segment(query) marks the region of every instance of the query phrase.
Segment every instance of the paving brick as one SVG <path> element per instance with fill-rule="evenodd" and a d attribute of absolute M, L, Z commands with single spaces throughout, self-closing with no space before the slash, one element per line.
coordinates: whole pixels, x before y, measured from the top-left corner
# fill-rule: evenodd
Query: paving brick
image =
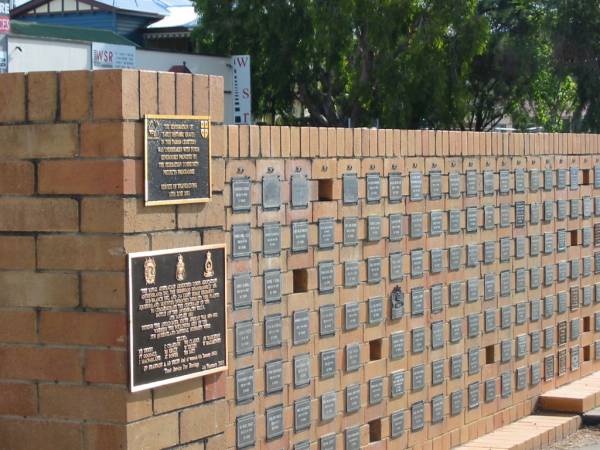
<path fill-rule="evenodd" d="M 18 270 L 27 269 L 34 269 L 36 264 L 35 249 L 35 238 L 32 236 L 20 236 L 2 235 L 0 238 L 0 269 Z"/>
<path fill-rule="evenodd" d="M 60 108 L 60 117 L 64 122 L 73 120 L 78 121 L 88 120 L 90 112 L 91 88 L 91 71 L 83 70 L 81 71 L 69 71 L 59 72 Z"/>
<path fill-rule="evenodd" d="M 43 419 L 6 418 L 0 421 L 0 448 L 4 448 L 12 450 L 27 450 L 34 449 L 38 450 L 73 449 L 82 448 L 81 429 L 81 425 L 72 423 L 50 421 Z"/>
<path fill-rule="evenodd" d="M 37 388 L 35 384 L 25 383 L 8 383 L 2 382 L 0 385 L 0 414 L 6 415 L 33 416 L 37 414 Z"/>
<path fill-rule="evenodd" d="M 114 449 L 125 449 L 127 444 L 126 427 L 127 426 L 123 425 L 88 423 L 84 425 L 84 444 L 86 449 L 91 450 Z"/>
<path fill-rule="evenodd" d="M 179 426 L 178 413 L 171 413 L 154 417 L 131 424 L 127 425 L 127 448 L 158 450 L 173 446 L 179 443 Z"/>
<path fill-rule="evenodd" d="M 8 106 L 0 109 L 0 123 L 24 121 L 26 112 L 25 101 L 25 74 L 21 73 L 4 73 L 0 75 L 0 104 Z"/>
<path fill-rule="evenodd" d="M 135 156 L 143 154 L 143 135 L 141 127 L 137 127 L 135 123 L 127 122 L 85 122 L 81 125 L 80 134 L 80 155 L 86 157 L 95 157 L 106 158 L 126 156 Z"/>
<path fill-rule="evenodd" d="M 224 431 L 226 422 L 227 412 L 227 403 L 224 401 L 217 401 L 194 408 L 187 409 L 181 413 L 180 422 L 180 441 L 183 443 L 210 436 Z"/>
<path fill-rule="evenodd" d="M 20 161 L 13 161 L 9 162 L 0 162 L 0 194 L 8 194 L 31 195 L 34 190 L 35 179 L 34 164 L 30 162 Z"/>
<path fill-rule="evenodd" d="M 8 380 L 36 380 L 59 381 L 80 381 L 82 377 L 82 372 L 80 358 L 80 351 L 76 349 L 69 349 L 25 346 L 17 345 L 0 346 L 0 355 L 4 363 L 0 368 L 0 378 Z"/>
<path fill-rule="evenodd" d="M 30 72 L 27 76 L 27 100 L 28 104 L 27 108 L 29 121 L 51 121 L 55 120 L 57 111 L 58 87 L 58 77 L 56 72 Z"/>
<path fill-rule="evenodd" d="M 125 251 L 122 238 L 115 236 L 81 235 L 47 235 L 38 237 L 38 268 L 42 269 L 91 270 L 121 270 L 125 268 Z"/>
<path fill-rule="evenodd" d="M 201 378 L 197 378 L 161 387 L 154 389 L 153 396 L 153 408 L 154 414 L 161 414 L 165 412 L 182 409 L 197 404 L 202 403 L 203 399 L 203 383 Z"/>
<path fill-rule="evenodd" d="M 93 82 L 93 114 L 94 120 L 103 119 L 139 119 L 139 73 L 135 70 L 103 70 L 92 72 Z"/>
<path fill-rule="evenodd" d="M 0 304 L 4 306 L 33 307 L 37 306 L 46 307 L 52 306 L 61 307 L 76 306 L 79 301 L 78 280 L 76 274 L 44 272 L 18 271 L 1 271 L 0 276 L 0 285 L 4 287 L 0 291 Z"/>
<path fill-rule="evenodd" d="M 76 155 L 78 151 L 78 132 L 76 124 L 41 124 L 19 125 L 10 125 L 0 126 L 0 142 L 3 142 L 3 158 L 25 159 L 42 158 L 59 158 L 70 157 Z"/>
<path fill-rule="evenodd" d="M 40 313 L 39 326 L 39 335 L 42 342 L 54 344 L 88 345 L 118 347 L 125 347 L 127 339 L 127 321 L 124 313 L 78 312 L 64 312 L 44 311 Z"/>
<path fill-rule="evenodd" d="M 96 308 L 124 309 L 126 305 L 126 279 L 124 273 L 114 272 L 83 272 L 81 275 L 81 286 L 82 292 L 81 297 L 83 305 L 87 307 Z"/>
<path fill-rule="evenodd" d="M 37 321 L 35 311 L 29 310 L 8 310 L 4 309 L 0 311 L 0 342 L 7 343 L 35 343 L 37 339 L 36 323 Z"/>
<path fill-rule="evenodd" d="M 0 231 L 78 231 L 79 227 L 79 220 L 78 205 L 77 201 L 71 199 L 45 198 L 5 198 L 0 199 Z"/>
<path fill-rule="evenodd" d="M 101 350 L 89 349 L 85 351 L 84 376 L 85 381 L 92 383 L 109 384 L 125 384 L 127 381 L 127 355 L 126 351 L 118 350 Z"/>

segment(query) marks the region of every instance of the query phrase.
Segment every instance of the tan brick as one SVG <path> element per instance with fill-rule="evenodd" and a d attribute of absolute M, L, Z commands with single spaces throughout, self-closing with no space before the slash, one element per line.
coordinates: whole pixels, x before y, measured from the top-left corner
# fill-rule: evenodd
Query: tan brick
<path fill-rule="evenodd" d="M 126 279 L 124 273 L 101 272 L 83 272 L 81 275 L 82 297 L 83 306 L 95 308 L 110 308 L 123 309 L 126 305 Z"/>
<path fill-rule="evenodd" d="M 181 412 L 180 423 L 180 439 L 181 443 L 188 442 L 223 432 L 226 426 L 227 408 L 227 403 L 223 400 L 203 405 L 196 408 L 189 408 Z"/>
<path fill-rule="evenodd" d="M 227 154 L 227 139 L 226 126 L 222 125 L 216 125 L 211 127 L 211 154 L 213 158 L 217 157 L 221 157 Z"/>
<path fill-rule="evenodd" d="M 55 120 L 57 111 L 57 100 L 58 78 L 56 72 L 30 72 L 27 76 L 27 85 L 28 93 L 27 97 L 28 103 L 28 117 L 30 121 L 51 121 Z"/>
<path fill-rule="evenodd" d="M 39 388 L 39 394 L 40 414 L 45 416 L 69 419 L 78 419 L 123 422 L 126 418 L 126 403 L 125 399 L 126 391 L 123 387 L 116 388 L 52 384 L 41 384 Z"/>
<path fill-rule="evenodd" d="M 126 425 L 119 425 L 97 424 L 84 424 L 84 445 L 86 450 L 94 450 L 113 449 L 117 450 L 126 448 Z"/>
<path fill-rule="evenodd" d="M 59 161 L 42 161 L 39 167 L 38 179 L 39 183 L 39 192 L 45 194 L 134 194 L 143 192 L 143 169 L 141 161 L 127 160 L 63 160 Z"/>
<path fill-rule="evenodd" d="M 2 288 L 0 291 L 0 303 L 3 306 L 41 306 L 45 307 L 50 306 L 58 306 L 63 307 L 74 306 L 78 304 L 78 282 L 76 274 L 50 273 L 45 273 L 26 271 L 5 271 L 0 273 L 0 285 Z"/>
<path fill-rule="evenodd" d="M 142 127 L 130 122 L 86 122 L 81 125 L 80 133 L 80 150 L 81 156 L 90 157 L 100 157 L 105 158 L 127 156 L 135 156 L 143 154 L 143 132 Z"/>
<path fill-rule="evenodd" d="M 236 125 L 227 125 L 227 132 L 228 137 L 227 141 L 228 143 L 227 145 L 228 149 L 227 154 L 230 158 L 239 158 L 240 154 L 239 141 L 239 127 Z"/>
<path fill-rule="evenodd" d="M 171 413 L 154 417 L 131 424 L 127 425 L 127 448 L 133 449 L 156 450 L 162 450 L 163 448 L 170 447 L 179 443 L 179 426 L 178 413 Z"/>
<path fill-rule="evenodd" d="M 82 370 L 80 360 L 80 351 L 76 349 L 64 349 L 44 347 L 11 346 L 7 345 L 0 347 L 0 353 L 3 363 L 0 367 L 0 378 L 5 379 L 31 380 L 66 381 L 80 381 L 82 377 Z"/>
<path fill-rule="evenodd" d="M 204 377 L 204 395 L 205 401 L 209 401 L 225 397 L 226 391 L 226 372 L 218 372 Z"/>
<path fill-rule="evenodd" d="M 193 93 L 192 88 L 192 74 L 184 73 L 176 73 L 175 81 L 176 85 L 176 113 L 179 115 L 191 115 L 193 111 L 192 104 Z"/>
<path fill-rule="evenodd" d="M 9 194 L 30 195 L 33 193 L 35 180 L 34 166 L 31 162 L 19 161 L 13 161 L 9 162 L 0 162 L 0 194 Z"/>
<path fill-rule="evenodd" d="M 7 415 L 32 416 L 37 414 L 37 390 L 35 384 L 15 383 L 8 383 L 2 382 L 0 385 L 0 414 Z"/>
<path fill-rule="evenodd" d="M 47 235 L 38 237 L 38 268 L 45 269 L 88 270 L 123 270 L 125 266 L 125 252 L 123 239 L 117 236 L 55 235 Z"/>
<path fill-rule="evenodd" d="M 225 434 L 220 434 L 215 436 L 211 436 L 206 442 L 206 450 L 220 450 L 226 447 L 225 436 Z"/>
<path fill-rule="evenodd" d="M 196 379 L 190 380 L 161 387 L 154 389 L 153 398 L 153 408 L 154 414 L 160 414 L 177 409 L 181 409 L 187 407 L 197 404 L 202 403 L 203 399 L 203 382 L 201 377 Z"/>
<path fill-rule="evenodd" d="M 181 205 L 178 209 L 178 224 L 179 228 L 200 228 L 224 226 L 225 222 L 225 209 L 223 195 L 214 195 L 212 201 L 207 203 L 199 204 Z"/>
<path fill-rule="evenodd" d="M 77 201 L 71 199 L 61 198 L 2 198 L 0 201 L 0 231 L 78 231 L 79 227 L 79 218 Z"/>
<path fill-rule="evenodd" d="M 64 312 L 42 311 L 39 320 L 39 337 L 42 342 L 54 344 L 87 345 L 119 347 L 125 347 L 127 339 L 127 320 L 124 313 L 80 312 Z"/>
<path fill-rule="evenodd" d="M 175 114 L 176 110 L 175 109 L 175 73 L 169 72 L 158 72 L 158 108 L 159 114 Z"/>
<path fill-rule="evenodd" d="M 5 122 L 17 122 L 25 120 L 25 74 L 21 73 L 4 73 L 0 75 L 0 105 L 4 105 L 0 110 L 0 123 Z"/>
<path fill-rule="evenodd" d="M 95 120 L 100 119 L 139 119 L 139 72 L 135 70 L 102 70 L 92 72 L 93 80 L 93 115 Z"/>
<path fill-rule="evenodd" d="M 216 122 L 224 122 L 224 80 L 222 76 L 209 75 L 209 88 L 210 92 L 209 96 L 211 121 Z"/>
<path fill-rule="evenodd" d="M 33 343 L 37 341 L 36 322 L 36 315 L 35 311 L 25 310 L 8 310 L 4 309 L 0 311 L 0 342 L 7 343 Z"/>
<path fill-rule="evenodd" d="M 89 118 L 90 110 L 91 88 L 91 71 L 83 70 L 81 71 L 69 71 L 59 72 L 60 108 L 60 115 L 61 119 L 66 121 L 75 120 L 85 120 Z"/>
<path fill-rule="evenodd" d="M 22 419 L 8 418 L 0 421 L 0 448 L 14 450 L 29 450 L 33 449 L 40 450 L 73 449 L 82 448 L 81 429 L 79 424 L 33 419 Z"/>
<path fill-rule="evenodd" d="M 78 151 L 78 133 L 76 124 L 33 124 L 29 125 L 14 125 L 0 126 L 0 140 L 3 144 L 3 157 L 21 159 L 70 157 L 76 155 Z"/>
<path fill-rule="evenodd" d="M 148 114 L 158 114 L 158 74 L 154 71 L 150 71 L 140 70 L 139 74 L 140 94 L 140 117 L 142 118 Z"/>
<path fill-rule="evenodd" d="M 153 233 L 151 237 L 151 244 L 152 250 L 156 250 L 174 248 L 192 246 L 201 245 L 202 241 L 200 233 L 197 231 L 181 231 L 179 232 L 171 232 Z"/>
<path fill-rule="evenodd" d="M 208 75 L 198 74 L 193 74 L 193 114 L 198 115 L 205 116 L 209 115 L 209 79 Z"/>
<path fill-rule="evenodd" d="M 127 384 L 127 355 L 126 351 L 114 350 L 102 350 L 88 349 L 85 353 L 84 376 L 85 381 L 92 383 L 111 384 Z"/>
<path fill-rule="evenodd" d="M 31 236 L 14 236 L 4 235 L 0 237 L 0 269 L 20 270 L 25 269 L 31 269 L 35 268 L 35 239 Z"/>

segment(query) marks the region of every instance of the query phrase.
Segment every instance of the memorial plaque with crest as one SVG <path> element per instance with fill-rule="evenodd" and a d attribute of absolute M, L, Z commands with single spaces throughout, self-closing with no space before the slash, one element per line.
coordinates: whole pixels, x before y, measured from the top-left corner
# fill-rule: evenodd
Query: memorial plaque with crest
<path fill-rule="evenodd" d="M 212 172 L 211 167 L 211 129 L 209 116 L 169 115 L 146 115 L 144 123 L 145 135 L 144 157 L 145 169 L 144 175 L 145 187 L 145 206 L 174 204 L 197 203 L 210 201 L 212 196 L 211 185 Z"/>
<path fill-rule="evenodd" d="M 274 314 L 272 315 L 265 316 L 264 321 L 264 345 L 266 349 L 271 348 L 280 347 L 282 344 L 282 314 Z"/>
<path fill-rule="evenodd" d="M 409 173 L 410 187 L 410 201 L 412 202 L 419 201 L 423 200 L 423 185 L 422 172 L 418 171 L 412 171 Z"/>
<path fill-rule="evenodd" d="M 480 382 L 478 381 L 469 384 L 467 388 L 468 396 L 468 409 L 474 409 L 479 407 L 480 397 Z"/>
<path fill-rule="evenodd" d="M 267 395 L 268 395 L 280 392 L 283 390 L 283 364 L 282 360 L 274 360 L 265 363 L 265 390 Z"/>
<path fill-rule="evenodd" d="M 232 206 L 232 211 L 235 213 L 249 212 L 251 209 L 251 181 L 249 177 L 235 177 L 231 179 L 232 200 L 231 198 Z"/>
<path fill-rule="evenodd" d="M 342 175 L 343 185 L 343 205 L 352 205 L 358 203 L 358 178 L 356 173 L 346 173 Z"/>
<path fill-rule="evenodd" d="M 451 416 L 455 416 L 461 413 L 463 409 L 463 390 L 458 390 L 450 393 L 450 412 Z"/>
<path fill-rule="evenodd" d="M 444 382 L 444 361 L 445 360 L 442 359 L 431 362 L 432 381 L 432 385 L 438 385 Z"/>
<path fill-rule="evenodd" d="M 367 217 L 367 240 L 370 242 L 377 242 L 381 240 L 382 232 L 382 218 L 379 216 L 374 216 L 372 215 Z"/>
<path fill-rule="evenodd" d="M 353 246 L 358 244 L 358 217 L 345 217 L 343 220 L 343 246 Z"/>
<path fill-rule="evenodd" d="M 395 332 L 390 335 L 390 359 L 395 360 L 402 359 L 405 355 L 405 336 L 404 332 Z"/>
<path fill-rule="evenodd" d="M 302 310 L 297 310 L 293 312 L 293 318 L 292 322 L 293 328 L 292 337 L 293 337 L 292 341 L 294 346 L 308 343 L 310 340 L 310 313 L 308 309 Z"/>
<path fill-rule="evenodd" d="M 265 270 L 263 275 L 263 279 L 264 299 L 265 303 L 276 303 L 281 301 L 281 269 L 271 269 L 269 270 Z"/>
<path fill-rule="evenodd" d="M 335 304 L 327 304 L 329 305 L 324 305 L 319 308 L 319 333 L 320 337 L 332 336 L 335 335 L 336 325 L 336 320 Z"/>
<path fill-rule="evenodd" d="M 346 404 L 346 413 L 351 413 L 355 412 L 359 410 L 361 405 L 360 397 L 361 389 L 360 384 L 353 384 L 347 386 L 345 390 Z"/>
<path fill-rule="evenodd" d="M 277 439 L 283 436 L 284 432 L 284 410 L 283 405 L 276 405 L 265 410 L 266 434 L 266 438 L 268 441 Z"/>
<path fill-rule="evenodd" d="M 232 225 L 232 257 L 236 259 L 250 258 L 252 248 L 251 243 L 251 239 L 250 224 L 248 223 L 246 224 L 236 224 Z"/>
<path fill-rule="evenodd" d="M 320 250 L 329 249 L 333 249 L 335 242 L 335 219 L 331 217 L 324 218 L 320 218 L 318 222 L 318 246 Z"/>
<path fill-rule="evenodd" d="M 344 306 L 344 327 L 345 331 L 350 331 L 358 328 L 360 323 L 359 312 L 359 305 L 354 302 L 350 303 L 346 303 Z"/>
<path fill-rule="evenodd" d="M 442 175 L 440 171 L 429 171 L 429 196 L 431 200 L 437 200 L 442 198 Z"/>
<path fill-rule="evenodd" d="M 310 428 L 311 420 L 311 398 L 307 396 L 300 399 L 294 401 L 294 430 L 296 433 L 306 429 Z"/>
<path fill-rule="evenodd" d="M 295 356 L 293 359 L 293 378 L 294 388 L 298 388 L 306 386 L 310 384 L 311 376 L 311 362 L 309 353 L 306 353 Z"/>
<path fill-rule="evenodd" d="M 419 401 L 411 405 L 411 431 L 415 432 L 423 429 L 425 424 L 425 406 L 424 401 Z"/>
<path fill-rule="evenodd" d="M 374 298 L 369 298 L 368 303 L 368 321 L 369 325 L 376 325 L 380 324 L 383 320 L 384 312 L 384 302 L 383 297 L 372 297 Z"/>
<path fill-rule="evenodd" d="M 236 417 L 236 444 L 238 449 L 243 449 L 255 446 L 256 438 L 256 421 L 255 412 Z"/>
<path fill-rule="evenodd" d="M 299 221 L 293 221 L 291 224 L 291 232 L 292 238 L 291 249 L 293 253 L 300 252 L 308 252 L 308 240 L 309 226 L 307 220 L 301 220 Z"/>
<path fill-rule="evenodd" d="M 448 174 L 448 180 L 449 192 L 448 194 L 449 198 L 454 199 L 460 198 L 461 194 L 461 188 L 460 184 L 461 178 L 461 173 L 454 171 Z"/>
<path fill-rule="evenodd" d="M 368 383 L 369 392 L 368 399 L 369 405 L 373 405 L 381 403 L 383 399 L 383 394 L 384 388 L 383 377 L 379 377 L 369 380 Z"/>
<path fill-rule="evenodd" d="M 280 179 L 279 175 L 275 174 L 269 174 L 262 177 L 262 204 L 263 210 L 276 210 L 280 209 L 281 205 L 281 186 Z"/>
<path fill-rule="evenodd" d="M 244 272 L 242 273 L 233 274 L 233 286 L 234 310 L 252 307 L 252 280 L 250 272 Z"/>
<path fill-rule="evenodd" d="M 333 349 L 327 350 L 320 352 L 320 379 L 327 379 L 332 377 L 335 375 L 337 368 L 337 349 Z"/>
<path fill-rule="evenodd" d="M 484 400 L 487 404 L 488 403 L 495 400 L 496 398 L 496 380 L 494 379 L 489 379 L 484 381 Z"/>
<path fill-rule="evenodd" d="M 390 374 L 390 394 L 391 398 L 397 398 L 401 396 L 405 393 L 405 371 L 398 371 Z"/>
<path fill-rule="evenodd" d="M 399 411 L 396 411 L 391 414 L 390 419 L 390 433 L 392 439 L 398 438 L 400 436 L 404 433 L 404 411 L 403 410 Z"/>
<path fill-rule="evenodd" d="M 329 421 L 334 419 L 337 414 L 337 392 L 334 391 L 330 392 L 326 392 L 321 395 L 321 421 Z M 334 449 L 335 447 L 335 434 L 334 437 Z"/>
<path fill-rule="evenodd" d="M 226 318 L 227 306 L 226 291 L 225 244 L 132 253 L 128 254 L 129 363 L 129 385 L 132 393 L 225 370 L 227 366 L 227 323 Z M 192 345 L 192 342 L 202 342 L 201 346 Z M 178 308 L 185 303 L 188 308 Z"/>
<path fill-rule="evenodd" d="M 323 261 L 318 264 L 318 285 L 319 293 L 330 293 L 334 291 L 335 285 L 335 276 L 334 261 Z"/>
<path fill-rule="evenodd" d="M 389 229 L 389 240 L 393 242 L 397 242 L 402 240 L 403 236 L 403 218 L 402 214 L 398 213 L 388 215 Z"/>
<path fill-rule="evenodd" d="M 377 256 L 372 257 L 367 257 L 367 284 L 378 284 L 381 282 L 382 272 L 382 258 Z"/>
<path fill-rule="evenodd" d="M 450 379 L 456 379 L 461 377 L 463 372 L 463 354 L 457 354 L 450 357 Z"/>
<path fill-rule="evenodd" d="M 357 371 L 360 367 L 360 344 L 356 343 L 346 345 L 346 351 L 345 349 L 346 357 L 346 372 L 352 372 Z"/>
<path fill-rule="evenodd" d="M 395 320 L 402 318 L 404 315 L 404 294 L 399 286 L 395 286 L 390 295 L 391 312 L 390 319 Z"/>
<path fill-rule="evenodd" d="M 388 175 L 388 199 L 389 203 L 399 203 L 402 199 L 402 178 L 401 173 L 393 172 Z"/>
<path fill-rule="evenodd" d="M 403 279 L 403 252 L 393 252 L 395 253 L 390 253 L 389 258 L 389 275 L 390 281 L 398 281 Z"/>
<path fill-rule="evenodd" d="M 424 327 L 419 327 L 411 330 L 411 353 L 415 354 L 424 352 L 425 348 L 425 331 Z"/>
<path fill-rule="evenodd" d="M 357 425 L 352 427 L 345 430 L 345 443 L 344 450 L 360 450 L 361 443 L 360 438 L 360 426 Z"/>
<path fill-rule="evenodd" d="M 376 203 L 380 202 L 381 196 L 381 186 L 380 175 L 377 173 L 366 173 L 366 195 L 367 203 Z"/>
<path fill-rule="evenodd" d="M 294 173 L 291 177 L 291 205 L 293 209 L 303 209 L 308 207 L 309 199 L 309 183 L 307 175 L 303 173 Z"/>
<path fill-rule="evenodd" d="M 255 369 L 252 365 L 247 367 L 238 369 L 235 372 L 235 397 L 237 405 L 249 402 L 253 400 L 255 391 L 254 374 Z"/>

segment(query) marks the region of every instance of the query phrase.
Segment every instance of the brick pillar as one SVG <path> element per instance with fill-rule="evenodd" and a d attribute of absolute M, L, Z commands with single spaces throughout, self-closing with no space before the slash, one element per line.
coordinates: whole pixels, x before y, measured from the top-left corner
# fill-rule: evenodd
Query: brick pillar
<path fill-rule="evenodd" d="M 223 78 L 198 75 L 129 71 L 0 74 L 0 297 L 0 448 L 21 449 L 102 449 L 131 448 L 161 449 L 191 442 L 196 448 L 219 447 L 224 435 L 224 379 L 214 376 L 130 395 L 127 386 L 127 331 L 126 256 L 128 252 L 201 244 L 203 233 L 219 232 L 224 222 L 222 182 L 216 177 L 214 202 L 207 206 L 165 207 L 143 207 L 143 115 L 148 113 L 213 114 L 214 124 L 213 150 L 215 169 L 223 168 L 222 152 L 224 129 L 218 123 L 223 121 Z M 210 208 L 210 218 L 200 213 Z"/>

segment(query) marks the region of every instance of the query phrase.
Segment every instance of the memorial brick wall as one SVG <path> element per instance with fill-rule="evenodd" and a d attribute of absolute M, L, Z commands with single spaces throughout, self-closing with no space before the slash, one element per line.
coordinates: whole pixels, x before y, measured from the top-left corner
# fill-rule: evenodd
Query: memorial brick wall
<path fill-rule="evenodd" d="M 15 448 L 274 449 L 451 448 L 523 417 L 534 409 L 537 395 L 597 370 L 600 364 L 600 137 L 596 135 L 495 133 L 223 125 L 223 79 L 216 77 L 135 71 L 86 71 L 0 75 L 0 260 L 0 447 Z M 227 244 L 228 371 L 136 393 L 127 391 L 127 253 L 221 243 Z M 144 116 L 148 114 L 211 115 L 212 197 L 209 203 L 171 206 L 144 206 Z"/>

